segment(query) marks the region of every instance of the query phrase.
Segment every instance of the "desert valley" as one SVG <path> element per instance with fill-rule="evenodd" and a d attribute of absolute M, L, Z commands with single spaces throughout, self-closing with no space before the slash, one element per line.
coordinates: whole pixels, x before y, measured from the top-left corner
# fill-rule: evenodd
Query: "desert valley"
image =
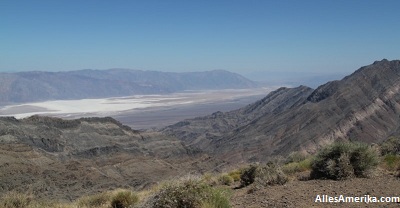
<path fill-rule="evenodd" d="M 55 0 L 0 0 L 0 208 L 225 208 L 394 207 L 400 206 L 400 26 L 399 0 L 330 1 L 316 0 L 253 1 L 235 0 L 192 1 L 172 0 L 118 0 Z"/>
<path fill-rule="evenodd" d="M 0 182 L 0 193 L 5 201 L 17 193 L 28 202 L 22 206 L 95 207 L 107 207 L 110 199 L 105 196 L 96 203 L 94 199 L 100 193 L 121 189 L 137 193 L 138 204 L 131 206 L 154 207 L 193 207 L 181 202 L 160 202 L 163 188 L 168 181 L 187 180 L 194 186 L 208 186 L 226 191 L 216 193 L 228 193 L 225 204 L 215 205 L 208 201 L 211 207 L 275 207 L 342 206 L 343 202 L 325 204 L 315 202 L 316 194 L 358 196 L 397 196 L 400 183 L 398 176 L 399 157 L 400 67 L 400 60 L 382 60 L 361 68 L 341 80 L 332 81 L 313 89 L 306 86 L 286 87 L 275 89 L 258 88 L 256 83 L 246 89 L 179 92 L 154 95 L 57 101 L 46 101 L 9 104 L 11 99 L 0 110 L 3 115 L 0 119 Z M 143 112 L 142 119 L 152 112 L 152 119 L 157 120 L 157 116 L 170 117 L 162 111 L 170 111 L 174 108 L 189 112 L 185 118 L 177 116 L 170 120 L 176 123 L 164 125 L 156 122 L 157 128 L 147 124 L 136 130 L 131 122 L 137 114 L 133 111 Z M 338 159 L 333 155 L 329 155 L 330 166 L 323 163 L 324 152 L 329 145 L 334 145 L 339 141 L 348 146 L 330 147 L 332 151 L 338 151 Z M 354 162 L 365 158 L 369 161 L 358 171 Z M 398 203 L 370 203 L 374 206 L 396 207 Z M 346 155 L 358 155 L 350 158 L 345 169 L 341 164 Z M 208 114 L 199 106 L 207 106 L 207 110 L 222 109 Z M 190 197 L 183 194 L 174 196 L 179 200 L 189 200 L 181 197 Z M 201 202 L 192 199 L 195 207 L 200 206 Z M 323 172 L 332 165 L 334 172 Z M 102 106 L 103 102 L 117 107 Z M 247 83 L 252 82 L 235 74 Z M 356 207 L 364 204 L 350 203 Z M 5 202 L 5 207 L 13 207 Z M 30 115 L 38 113 L 45 115 Z M 104 114 L 108 117 L 98 117 Z"/>

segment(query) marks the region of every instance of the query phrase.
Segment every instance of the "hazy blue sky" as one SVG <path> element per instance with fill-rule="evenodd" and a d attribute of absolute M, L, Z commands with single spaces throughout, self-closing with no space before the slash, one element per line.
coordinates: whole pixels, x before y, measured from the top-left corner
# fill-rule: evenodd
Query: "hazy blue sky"
<path fill-rule="evenodd" d="M 30 70 L 53 71 L 87 69 L 127 68 L 147 70 L 178 71 L 200 71 L 216 69 L 224 69 L 254 76 L 282 71 L 289 74 L 314 73 L 349 73 L 362 66 L 384 58 L 391 60 L 400 58 L 400 1 L 335 0 L 305 1 L 296 0 L 290 1 L 282 0 L 270 1 L 244 0 L 240 1 L 196 0 L 175 1 L 163 0 L 154 1 L 114 0 L 81 0 L 77 1 L 71 0 L 0 0 L 0 71 L 25 71 Z"/>

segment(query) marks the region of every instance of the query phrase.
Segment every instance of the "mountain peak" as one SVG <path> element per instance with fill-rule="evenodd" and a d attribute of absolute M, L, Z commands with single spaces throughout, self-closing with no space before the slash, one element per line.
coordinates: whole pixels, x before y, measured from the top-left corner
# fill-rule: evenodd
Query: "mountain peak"
<path fill-rule="evenodd" d="M 390 62 L 386 59 L 382 59 L 381 61 L 376 61 L 373 63 L 374 65 L 379 64 L 386 63 Z"/>

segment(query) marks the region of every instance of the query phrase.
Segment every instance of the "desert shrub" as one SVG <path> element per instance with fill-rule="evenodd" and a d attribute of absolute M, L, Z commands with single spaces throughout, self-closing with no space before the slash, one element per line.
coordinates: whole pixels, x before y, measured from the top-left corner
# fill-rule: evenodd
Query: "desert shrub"
<path fill-rule="evenodd" d="M 103 206 L 109 203 L 111 197 L 109 193 L 103 192 L 98 194 L 87 196 L 85 196 L 78 199 L 77 202 L 78 207 L 93 208 L 95 208 Z"/>
<path fill-rule="evenodd" d="M 265 186 L 272 185 L 280 185 L 284 184 L 288 181 L 288 177 L 286 175 L 281 169 L 281 168 L 273 163 L 270 163 L 264 166 L 251 166 L 243 171 L 241 177 L 241 185 L 243 186 L 247 186 L 253 183 L 257 183 L 257 185 L 261 185 Z"/>
<path fill-rule="evenodd" d="M 151 207 L 158 208 L 168 208 L 172 207 L 177 208 L 194 208 L 207 207 L 222 208 L 226 208 L 230 207 L 228 197 L 228 192 L 221 189 L 217 189 L 212 187 L 205 183 L 200 180 L 194 179 L 187 179 L 180 182 L 174 183 L 170 183 L 165 185 L 155 194 L 151 200 Z"/>
<path fill-rule="evenodd" d="M 137 203 L 138 203 L 139 199 L 137 195 L 133 192 L 129 190 L 118 190 L 117 189 L 111 198 L 111 207 L 114 208 L 127 208 L 132 206 Z"/>
<path fill-rule="evenodd" d="M 247 186 L 253 183 L 254 183 L 256 177 L 256 173 L 257 171 L 260 167 L 257 165 L 251 165 L 251 166 L 243 170 L 240 177 L 241 186 Z"/>
<path fill-rule="evenodd" d="M 3 197 L 0 203 L 1 206 L 0 207 L 7 208 L 23 208 L 27 207 L 33 203 L 33 198 L 31 195 L 23 194 L 15 192 L 9 192 Z"/>
<path fill-rule="evenodd" d="M 378 156 L 377 152 L 366 144 L 345 142 L 337 142 L 325 148 L 318 152 L 312 164 L 312 172 L 311 174 L 312 178 L 323 178 L 339 180 L 354 176 L 359 177 L 366 177 L 370 170 L 371 170 L 377 166 L 378 162 Z"/>
<path fill-rule="evenodd" d="M 398 155 L 390 154 L 388 154 L 384 156 L 383 161 L 384 165 L 387 170 L 393 171 L 398 170 L 396 169 L 400 167 L 400 156 Z"/>
<path fill-rule="evenodd" d="M 281 185 L 285 184 L 288 180 L 288 178 L 285 173 L 281 170 L 281 168 L 272 163 L 270 163 L 265 166 L 261 168 L 257 171 L 255 182 L 262 185 L 266 186 L 271 185 Z"/>
<path fill-rule="evenodd" d="M 224 174 L 220 176 L 219 179 L 220 184 L 229 186 L 233 184 L 232 183 L 234 182 L 234 180 L 231 176 L 227 174 Z"/>
<path fill-rule="evenodd" d="M 398 137 L 391 137 L 386 140 L 380 145 L 381 153 L 382 155 L 393 154 L 400 154 L 400 138 Z"/>

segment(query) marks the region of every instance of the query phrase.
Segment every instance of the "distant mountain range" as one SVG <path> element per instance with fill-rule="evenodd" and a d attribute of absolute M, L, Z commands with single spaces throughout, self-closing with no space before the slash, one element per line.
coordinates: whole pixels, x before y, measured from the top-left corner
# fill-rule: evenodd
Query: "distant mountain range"
<path fill-rule="evenodd" d="M 12 73 L 0 73 L 0 104 L 15 103 L 50 100 L 71 99 L 98 98 L 135 95 L 140 94 L 157 94 L 177 92 L 187 90 L 224 89 L 236 89 L 257 87 L 257 83 L 237 74 L 222 70 L 218 70 L 201 72 L 190 72 L 180 73 L 118 69 L 112 69 L 108 70 L 85 70 L 62 72 L 41 72 L 37 71 Z"/>
<path fill-rule="evenodd" d="M 199 149 L 222 159 L 237 162 L 262 161 L 273 155 L 284 155 L 294 151 L 314 152 L 321 147 L 338 140 L 345 140 L 360 141 L 370 143 L 378 143 L 390 136 L 400 134 L 400 61 L 394 61 L 382 60 L 361 68 L 352 74 L 339 81 L 331 81 L 319 87 L 315 90 L 304 86 L 293 88 L 281 88 L 271 93 L 263 99 L 242 109 L 224 113 L 218 112 L 208 116 L 183 121 L 162 130 L 166 134 L 176 136 L 188 146 Z"/>

